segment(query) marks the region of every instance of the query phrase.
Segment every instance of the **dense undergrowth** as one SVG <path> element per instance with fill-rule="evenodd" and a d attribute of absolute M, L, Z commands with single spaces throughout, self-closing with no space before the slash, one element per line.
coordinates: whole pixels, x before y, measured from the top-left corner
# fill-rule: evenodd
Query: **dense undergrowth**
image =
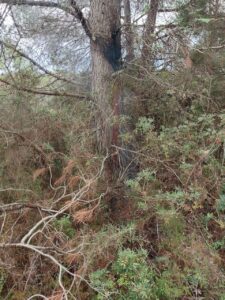
<path fill-rule="evenodd" d="M 0 172 L 1 176 L 1 209 L 1 243 L 16 243 L 42 218 L 68 204 L 67 208 L 30 239 L 34 244 L 44 246 L 73 274 L 79 275 L 75 279 L 64 272 L 62 278 L 65 287 L 70 290 L 69 299 L 116 299 L 145 300 L 202 299 L 225 300 L 225 164 L 225 110 L 223 93 L 210 77 L 210 94 L 207 79 L 187 72 L 176 74 L 165 71 L 153 73 L 150 79 L 146 74 L 141 82 L 136 75 L 140 70 L 134 68 L 122 74 L 126 101 L 131 103 L 130 117 L 124 115 L 119 122 L 128 125 L 129 130 L 121 135 L 122 145 L 130 151 L 139 171 L 130 178 L 124 177 L 122 171 L 113 177 L 103 170 L 105 159 L 94 150 L 93 106 L 90 102 L 59 101 L 55 99 L 35 99 L 22 92 L 2 89 L 1 118 Z M 16 246 L 1 249 L 0 272 L 0 291 L 1 299 L 21 300 L 35 294 L 45 294 L 52 300 L 61 299 L 62 289 L 59 284 L 57 266 L 50 260 L 34 251 Z M 79 199 L 74 200 L 74 196 L 80 189 Z M 33 80 L 29 73 L 26 80 Z M 60 251 L 55 254 L 53 246 Z"/>

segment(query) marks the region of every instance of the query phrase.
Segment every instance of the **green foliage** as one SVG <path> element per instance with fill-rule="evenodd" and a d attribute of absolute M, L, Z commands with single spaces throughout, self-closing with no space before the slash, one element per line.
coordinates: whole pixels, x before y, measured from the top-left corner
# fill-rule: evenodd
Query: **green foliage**
<path fill-rule="evenodd" d="M 153 119 L 144 117 L 140 117 L 136 125 L 136 132 L 141 134 L 145 134 L 149 132 L 149 131 L 153 129 Z"/>
<path fill-rule="evenodd" d="M 157 212 L 158 213 L 159 221 L 159 229 L 164 238 L 162 242 L 162 247 L 167 247 L 174 250 L 175 251 L 177 247 L 181 244 L 184 239 L 184 235 L 185 223 L 183 216 L 174 209 L 171 209 L 159 208 Z"/>
<path fill-rule="evenodd" d="M 207 214 L 203 216 L 203 222 L 206 226 L 207 227 L 209 222 L 214 219 L 214 215 L 211 213 L 207 213 Z"/>
<path fill-rule="evenodd" d="M 0 269 L 0 297 L 1 297 L 5 282 L 6 278 L 4 273 L 5 272 Z"/>
<path fill-rule="evenodd" d="M 142 169 L 144 170 L 140 171 L 134 179 L 129 179 L 125 182 L 127 186 L 128 187 L 135 191 L 139 191 L 143 185 L 144 185 L 155 180 L 155 172 L 150 169 Z"/>
<path fill-rule="evenodd" d="M 138 191 L 140 187 L 140 186 L 138 181 L 134 179 L 128 179 L 126 182 L 126 186 L 130 188 L 135 191 L 135 190 Z"/>
<path fill-rule="evenodd" d="M 54 225 L 56 229 L 62 232 L 69 238 L 73 238 L 75 235 L 75 229 L 74 229 L 71 221 L 69 216 L 64 216 L 54 221 Z"/>
<path fill-rule="evenodd" d="M 225 194 L 221 194 L 216 206 L 216 207 L 218 211 L 218 212 L 223 213 L 221 212 L 225 212 Z"/>
<path fill-rule="evenodd" d="M 146 4 L 143 9 L 143 13 L 147 14 L 149 10 L 149 8 L 150 8 L 148 4 Z"/>
<path fill-rule="evenodd" d="M 124 250 L 119 252 L 118 257 L 112 267 L 112 271 L 118 278 L 116 282 L 118 286 L 121 290 L 125 290 L 125 294 L 127 298 L 133 300 L 138 299 L 150 299 L 152 292 L 152 286 L 154 277 L 154 273 L 151 268 L 147 264 L 147 252 L 143 250 L 139 250 L 137 253 L 129 249 Z"/>
<path fill-rule="evenodd" d="M 140 182 L 141 182 L 141 181 L 146 183 L 149 182 L 154 181 L 155 179 L 155 172 L 150 169 L 144 169 L 138 173 L 137 177 L 137 181 Z"/>
<path fill-rule="evenodd" d="M 124 98 L 124 115 L 112 117 L 112 124 L 121 127 L 121 145 L 132 150 L 132 157 L 140 170 L 129 179 L 122 176 L 115 182 L 108 177 L 108 172 L 99 173 L 102 156 L 94 148 L 96 130 L 94 116 L 98 106 L 91 101 L 77 101 L 76 97 L 54 97 L 23 92 L 15 87 L 22 87 L 38 90 L 61 91 L 67 93 L 83 93 L 83 88 L 88 87 L 90 74 L 70 74 L 61 67 L 57 75 L 71 79 L 75 84 L 69 84 L 34 71 L 29 62 L 11 50 L 3 49 L 8 59 L 8 63 L 1 63 L 2 78 L 14 83 L 9 87 L 1 86 L 1 125 L 0 166 L 1 188 L 12 187 L 15 191 L 1 192 L 2 206 L 13 202 L 29 204 L 29 208 L 4 213 L 1 243 L 15 241 L 43 217 L 31 206 L 39 204 L 42 208 L 61 209 L 70 197 L 69 177 L 65 179 L 65 197 L 57 201 L 63 191 L 54 184 L 61 177 L 66 160 L 73 159 L 76 165 L 70 176 L 80 173 L 85 183 L 91 183 L 90 189 L 79 197 L 79 204 L 97 204 L 97 199 L 101 200 L 90 223 L 74 227 L 72 220 L 68 215 L 59 216 L 54 222 L 46 224 L 42 235 L 33 241 L 43 247 L 43 239 L 47 238 L 46 247 L 54 244 L 56 235 L 61 238 L 56 246 L 67 237 L 69 241 L 66 246 L 81 250 L 82 257 L 70 255 L 64 257 L 57 252 L 52 253 L 56 259 L 72 269 L 72 265 L 81 278 L 90 278 L 91 287 L 83 281 L 71 290 L 71 294 L 78 299 L 147 300 L 167 300 L 200 298 L 225 300 L 224 271 L 221 267 L 224 256 L 225 242 L 223 237 L 225 232 L 225 186 L 221 188 L 224 180 L 224 160 L 225 122 L 224 99 L 225 82 L 224 77 L 225 63 L 224 46 L 224 9 L 217 10 L 212 0 L 177 0 L 168 2 L 168 7 L 177 8 L 175 30 L 162 26 L 153 48 L 152 56 L 156 58 L 157 63 L 145 64 L 137 57 L 118 73 L 122 80 L 121 88 Z M 20 263 L 22 249 L 12 248 L 2 265 L 14 267 L 6 271 L 10 273 L 8 281 L 5 273 L 0 271 L 0 294 L 7 289 L 14 289 L 12 299 L 26 299 L 33 293 L 39 292 L 49 298 L 53 290 L 57 291 L 56 269 L 46 267 L 47 260 L 40 256 L 37 261 L 29 258 Z M 32 145 L 36 145 L 45 152 L 52 172 L 51 187 L 48 173 L 33 180 L 32 175 L 37 170 L 46 169 L 46 164 Z M 44 23 L 40 17 L 41 11 L 35 15 L 35 22 L 32 27 L 38 35 L 36 23 L 58 24 L 56 20 L 57 14 L 52 17 L 48 14 Z M 67 290 L 71 285 L 70 278 L 64 273 L 61 280 Z M 27 142 L 8 132 L 4 132 L 4 128 L 20 133 L 27 138 Z M 182 68 L 186 55 L 190 55 L 191 67 L 187 69 Z M 26 274 L 33 274 L 33 270 L 39 271 L 38 279 L 27 280 Z M 149 12 L 149 6 L 140 2 L 139 6 L 144 13 Z M 162 57 L 162 70 L 158 68 L 158 57 Z M 135 46 L 142 39 L 134 34 Z M 97 173 L 99 177 L 95 187 L 92 181 Z M 51 45 L 55 42 L 54 33 L 51 31 Z M 33 10 L 28 9 L 26 19 L 33 14 Z M 57 28 L 58 35 L 64 32 L 65 28 Z M 24 35 L 33 30 L 23 30 L 19 27 Z M 116 84 L 113 92 L 117 92 L 118 85 Z M 71 64 L 68 56 L 66 64 Z M 45 33 L 44 26 L 40 32 Z M 31 284 L 35 286 L 32 291 Z"/>
<path fill-rule="evenodd" d="M 99 270 L 91 274 L 90 279 L 93 286 L 99 291 L 95 299 L 114 299 L 118 300 L 122 299 L 137 300 L 145 299 L 147 300 L 174 299 L 178 299 L 185 290 L 181 287 L 177 287 L 173 281 L 172 274 L 168 271 L 164 272 L 159 276 L 155 270 L 149 265 L 147 252 L 143 250 L 134 251 L 129 249 L 119 250 L 116 261 L 112 265 L 111 270 Z"/>
<path fill-rule="evenodd" d="M 196 270 L 192 273 L 189 273 L 186 278 L 187 282 L 191 285 L 192 289 L 202 288 L 206 288 L 208 284 L 207 280 L 205 276 L 206 275 L 201 272 L 202 271 Z"/>
<path fill-rule="evenodd" d="M 90 279 L 91 283 L 95 289 L 96 290 L 98 291 L 98 295 L 93 298 L 97 300 L 110 299 L 111 295 L 114 294 L 114 291 L 116 287 L 114 281 L 110 278 L 110 274 L 107 270 L 103 269 L 96 271 L 90 275 Z"/>
<path fill-rule="evenodd" d="M 55 151 L 53 146 L 49 143 L 45 143 L 44 142 L 43 147 L 46 152 L 54 152 Z"/>
<path fill-rule="evenodd" d="M 94 273 L 90 276 L 91 282 L 93 285 L 103 293 L 107 286 L 108 290 L 108 294 L 112 294 L 110 299 L 128 299 L 132 300 L 145 299 L 152 299 L 153 293 L 154 293 L 152 289 L 155 274 L 153 270 L 147 265 L 147 255 L 146 251 L 142 250 L 135 252 L 129 249 L 119 251 L 117 259 L 112 265 L 111 272 L 107 271 L 98 271 Z M 99 294 L 96 299 L 103 299 Z M 106 275 L 107 280 L 104 279 Z"/>
<path fill-rule="evenodd" d="M 218 250 L 225 249 L 225 238 L 221 239 L 223 240 L 219 240 L 212 243 L 212 247 L 216 250 Z"/>
<path fill-rule="evenodd" d="M 187 198 L 186 192 L 179 188 L 176 188 L 175 191 L 171 192 L 159 193 L 157 196 L 157 198 L 164 199 L 168 201 L 171 205 L 171 203 L 182 204 L 185 202 L 186 196 Z"/>
<path fill-rule="evenodd" d="M 33 181 L 32 187 L 35 192 L 36 193 L 40 195 L 41 195 L 42 190 L 41 181 L 38 177 L 34 182 Z"/>
<path fill-rule="evenodd" d="M 163 272 L 162 272 L 161 276 L 157 278 L 156 283 L 157 284 L 156 293 L 157 298 L 156 299 L 162 300 L 166 299 L 170 300 L 175 299 L 180 299 L 181 296 L 187 293 L 188 293 L 188 288 L 183 285 L 182 281 L 180 285 L 175 283 L 173 280 L 174 275 L 172 271 L 173 270 L 167 270 Z"/>
<path fill-rule="evenodd" d="M 178 22 L 181 26 L 185 27 L 189 27 L 199 22 L 201 24 L 208 24 L 207 9 L 208 1 L 206 0 L 196 0 L 192 2 L 191 5 L 187 5 L 181 1 L 180 6 L 182 8 L 179 12 L 178 18 Z M 184 7 L 181 6 L 184 5 Z"/>
<path fill-rule="evenodd" d="M 104 226 L 97 232 L 95 236 L 94 241 L 98 246 L 99 244 L 99 251 L 104 251 L 109 248 L 114 247 L 117 249 L 127 242 L 131 243 L 137 241 L 137 238 L 135 234 L 135 223 L 131 222 L 123 226 L 114 226 L 109 224 L 105 226 Z M 95 254 L 99 254 L 97 252 L 93 249 Z"/>
<path fill-rule="evenodd" d="M 156 176 L 155 171 L 149 168 L 145 169 L 144 169 L 138 173 L 134 179 L 129 179 L 125 181 L 126 186 L 128 187 L 133 199 L 135 194 L 136 196 L 137 207 L 141 209 L 142 210 L 147 210 L 148 208 L 148 201 L 147 197 L 144 197 L 145 190 L 148 185 L 152 183 L 153 185 L 156 181 Z"/>

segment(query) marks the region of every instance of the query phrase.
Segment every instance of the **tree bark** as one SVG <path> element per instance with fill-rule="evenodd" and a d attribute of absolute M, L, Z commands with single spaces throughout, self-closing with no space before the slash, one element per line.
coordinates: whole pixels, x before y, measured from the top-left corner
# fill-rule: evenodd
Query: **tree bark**
<path fill-rule="evenodd" d="M 118 88 L 113 88 L 112 84 L 111 75 L 120 68 L 121 62 L 121 34 L 120 30 L 121 26 L 120 20 L 121 10 L 120 0 L 112 0 L 108 1 L 104 0 L 91 0 L 91 7 L 90 26 L 92 35 L 91 44 L 92 68 L 92 90 L 99 112 L 97 118 L 97 141 L 99 150 L 105 150 L 110 148 L 113 143 L 117 145 L 119 132 L 118 125 L 113 125 L 112 119 L 119 116 L 120 112 L 119 110 L 121 94 Z"/>
<path fill-rule="evenodd" d="M 128 62 L 134 59 L 134 37 L 132 29 L 131 16 L 131 9 L 130 0 L 124 0 L 124 13 L 125 31 L 125 38 L 126 56 L 126 61 Z"/>
<path fill-rule="evenodd" d="M 86 20 L 80 8 L 75 0 L 70 0 L 69 5 L 62 5 L 52 0 L 43 1 L 27 0 L 0 0 L 0 4 L 35 6 L 60 9 L 74 16 L 79 21 L 90 40 L 92 63 L 92 90 L 96 105 L 99 111 L 97 118 L 97 136 L 98 148 L 105 151 L 110 148 L 112 144 L 118 145 L 119 129 L 118 123 L 113 125 L 113 121 L 112 118 L 119 117 L 120 113 L 121 91 L 118 85 L 113 87 L 111 75 L 120 68 L 121 64 L 121 0 L 90 0 L 90 20 Z"/>
<path fill-rule="evenodd" d="M 145 60 L 149 61 L 152 60 L 152 48 L 154 40 L 154 39 L 153 35 L 155 31 L 156 21 L 158 11 L 159 7 L 159 0 L 151 0 L 150 7 L 148 11 L 147 18 L 145 26 L 145 29 L 143 37 L 143 44 L 142 55 L 142 59 Z"/>

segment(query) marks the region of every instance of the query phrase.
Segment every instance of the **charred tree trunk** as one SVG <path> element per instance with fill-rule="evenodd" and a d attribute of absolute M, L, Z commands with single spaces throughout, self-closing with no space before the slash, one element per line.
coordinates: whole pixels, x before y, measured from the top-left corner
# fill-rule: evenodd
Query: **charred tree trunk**
<path fill-rule="evenodd" d="M 112 178 L 121 172 L 129 176 L 129 171 L 133 168 L 132 157 L 127 151 L 121 150 L 111 146 L 121 146 L 119 136 L 122 129 L 119 123 L 119 117 L 123 112 L 122 93 L 122 89 L 118 80 L 113 80 L 112 75 L 115 71 L 118 71 L 121 67 L 121 0 L 112 0 L 108 1 L 104 0 L 92 0 L 91 3 L 90 30 L 92 34 L 91 41 L 92 71 L 92 91 L 98 109 L 98 113 L 96 117 L 97 133 L 97 142 L 99 150 L 104 153 L 107 149 L 111 155 L 111 159 L 108 160 L 108 168 L 109 174 Z"/>
<path fill-rule="evenodd" d="M 154 41 L 154 34 L 156 25 L 156 21 L 159 5 L 159 0 L 151 0 L 150 7 L 148 11 L 147 20 L 146 19 L 145 29 L 143 37 L 143 41 L 142 58 L 144 60 L 151 61 L 152 59 L 152 48 Z"/>
<path fill-rule="evenodd" d="M 131 9 L 130 0 L 124 0 L 124 13 L 125 31 L 125 38 L 126 56 L 126 61 L 128 62 L 134 59 L 134 39 L 132 27 L 131 18 Z"/>
<path fill-rule="evenodd" d="M 118 89 L 113 89 L 111 77 L 112 73 L 118 70 L 121 64 L 121 34 L 120 30 L 121 26 L 120 20 L 121 14 L 121 9 L 120 0 L 112 0 L 108 1 L 104 0 L 91 0 L 91 7 L 90 26 L 92 35 L 91 44 L 92 68 L 92 91 L 99 112 L 96 118 L 97 128 L 97 141 L 99 149 L 102 151 L 110 148 L 112 144 L 118 144 L 118 125 L 112 125 L 112 119 L 120 114 L 119 110 L 121 93 Z"/>

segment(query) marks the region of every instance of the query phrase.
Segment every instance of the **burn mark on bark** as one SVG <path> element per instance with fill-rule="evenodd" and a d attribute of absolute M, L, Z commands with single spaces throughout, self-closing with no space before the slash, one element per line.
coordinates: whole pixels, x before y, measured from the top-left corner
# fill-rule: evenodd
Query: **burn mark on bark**
<path fill-rule="evenodd" d="M 100 52 L 111 66 L 114 71 L 116 71 L 120 69 L 121 65 L 121 49 L 120 34 L 121 36 L 120 29 L 118 30 L 113 30 L 111 34 L 111 37 L 108 39 L 101 37 L 100 36 L 95 38 L 95 43 L 98 47 Z"/>

